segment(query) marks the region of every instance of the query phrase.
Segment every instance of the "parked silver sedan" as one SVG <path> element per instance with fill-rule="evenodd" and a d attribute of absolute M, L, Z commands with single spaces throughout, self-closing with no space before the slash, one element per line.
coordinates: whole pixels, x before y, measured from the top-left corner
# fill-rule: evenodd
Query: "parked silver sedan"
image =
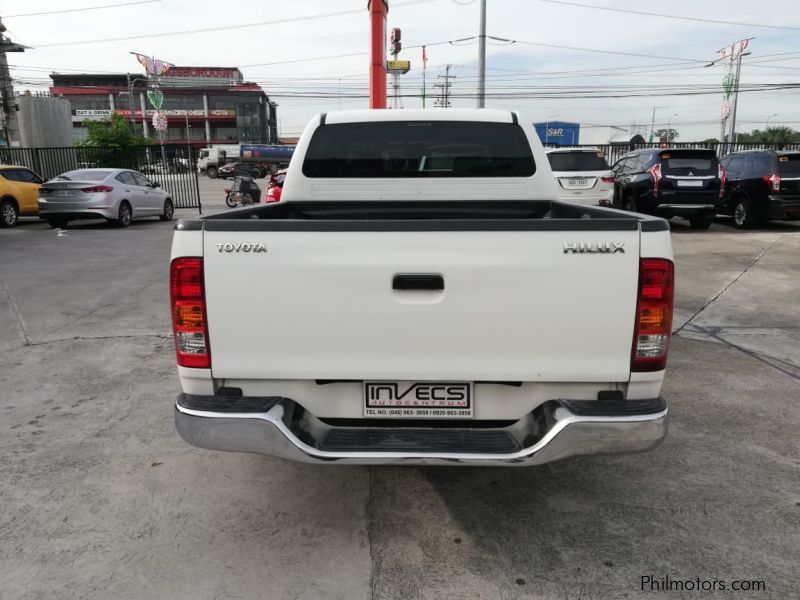
<path fill-rule="evenodd" d="M 167 191 L 160 188 L 160 183 L 152 181 L 140 173 L 132 170 L 107 168 L 91 168 L 66 172 L 43 184 L 39 190 L 39 217 L 55 228 L 65 228 L 69 220 L 105 218 L 121 227 L 127 227 L 134 218 L 156 216 L 165 221 L 172 220 L 174 212 L 174 205 Z"/>

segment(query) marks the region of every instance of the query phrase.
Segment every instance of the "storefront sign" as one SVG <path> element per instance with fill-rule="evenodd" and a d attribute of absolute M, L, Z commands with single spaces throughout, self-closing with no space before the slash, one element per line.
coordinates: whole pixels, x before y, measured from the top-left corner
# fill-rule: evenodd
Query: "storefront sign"
<path fill-rule="evenodd" d="M 238 72 L 234 69 L 211 67 L 178 67 L 172 66 L 168 73 L 168 77 L 208 77 L 215 78 L 236 79 L 240 78 Z"/>
<path fill-rule="evenodd" d="M 112 113 L 110 109 L 79 109 L 74 111 L 75 116 L 90 117 L 95 116 L 104 117 L 108 116 Z"/>

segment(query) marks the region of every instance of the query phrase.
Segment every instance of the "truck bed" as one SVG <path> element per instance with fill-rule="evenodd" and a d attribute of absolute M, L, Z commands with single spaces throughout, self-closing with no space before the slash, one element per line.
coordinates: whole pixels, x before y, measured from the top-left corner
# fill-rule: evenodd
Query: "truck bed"
<path fill-rule="evenodd" d="M 607 208 L 575 205 L 556 201 L 536 200 L 523 201 L 473 200 L 458 201 L 365 201 L 336 202 L 299 201 L 244 208 L 197 219 L 182 219 L 176 226 L 177 230 L 238 231 L 300 231 L 347 230 L 357 231 L 406 230 L 421 231 L 432 230 L 487 231 L 518 230 L 563 231 L 627 231 L 640 229 L 644 231 L 665 231 L 670 228 L 664 219 Z"/>

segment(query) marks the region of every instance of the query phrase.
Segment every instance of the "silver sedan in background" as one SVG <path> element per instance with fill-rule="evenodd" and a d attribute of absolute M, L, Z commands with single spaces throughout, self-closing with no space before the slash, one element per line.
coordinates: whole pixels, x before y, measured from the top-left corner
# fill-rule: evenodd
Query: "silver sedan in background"
<path fill-rule="evenodd" d="M 167 191 L 160 188 L 160 184 L 150 180 L 139 172 L 127 169 L 91 168 L 66 172 L 43 184 L 39 191 L 39 217 L 49 223 L 51 227 L 64 228 L 70 220 L 103 218 L 122 227 L 127 227 L 134 218 L 156 216 L 165 221 L 172 220 L 174 213 L 174 205 Z"/>

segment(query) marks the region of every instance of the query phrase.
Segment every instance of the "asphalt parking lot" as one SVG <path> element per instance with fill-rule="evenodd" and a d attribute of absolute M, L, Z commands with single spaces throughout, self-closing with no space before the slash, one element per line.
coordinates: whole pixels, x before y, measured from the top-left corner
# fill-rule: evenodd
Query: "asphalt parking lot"
<path fill-rule="evenodd" d="M 33 219 L 0 233 L 0 501 L 0 598 L 341 599 L 485 599 L 748 598 L 798 598 L 800 576 L 800 224 L 774 223 L 752 232 L 736 231 L 723 219 L 703 233 L 676 219 L 672 230 L 677 266 L 676 330 L 664 392 L 671 406 L 671 430 L 666 443 L 652 454 L 588 457 L 527 469 L 306 466 L 263 457 L 209 452 L 186 445 L 174 431 L 172 405 L 179 388 L 170 333 L 167 280 L 172 224 L 148 219 L 121 230 L 99 221 L 74 224 L 62 235 Z M 766 590 L 747 592 L 642 592 L 641 578 L 764 582 Z M 222 210 L 222 182 L 200 178 L 206 211 Z M 245 299 L 251 310 L 258 311 L 262 299 Z"/>

